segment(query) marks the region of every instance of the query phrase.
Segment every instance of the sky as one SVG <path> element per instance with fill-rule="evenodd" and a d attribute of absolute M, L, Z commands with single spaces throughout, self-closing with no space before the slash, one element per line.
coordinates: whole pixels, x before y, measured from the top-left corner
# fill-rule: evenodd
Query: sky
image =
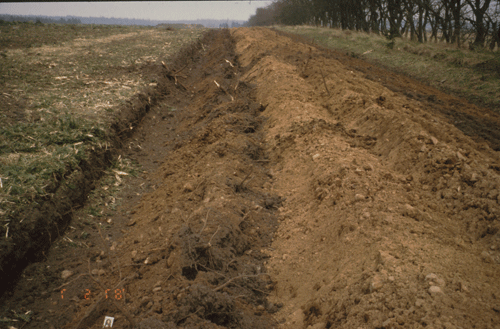
<path fill-rule="evenodd" d="M 58 16 L 104 17 L 127 18 L 159 20 L 186 20 L 207 19 L 230 20 L 248 20 L 250 16 L 255 14 L 257 8 L 267 6 L 273 1 L 250 1 L 167 1 L 115 2 L 58 2 L 52 3 L 48 2 L 10 3 L 0 2 L 0 14 L 23 15 Z"/>

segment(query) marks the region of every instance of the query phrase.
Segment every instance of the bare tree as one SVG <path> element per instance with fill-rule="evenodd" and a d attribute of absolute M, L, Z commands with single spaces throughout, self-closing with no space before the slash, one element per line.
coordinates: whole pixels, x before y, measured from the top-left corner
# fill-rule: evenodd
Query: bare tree
<path fill-rule="evenodd" d="M 369 32 L 382 33 L 391 38 L 409 34 L 411 39 L 426 43 L 428 39 L 426 27 L 430 25 L 431 29 L 430 39 L 437 41 L 439 34 L 441 39 L 449 43 L 456 43 L 459 47 L 466 27 L 472 27 L 472 32 L 475 36 L 474 46 L 483 45 L 488 40 L 490 48 L 494 48 L 495 42 L 500 42 L 500 0 L 276 0 L 271 5 L 263 9 L 258 9 L 256 14 L 249 21 L 249 25 L 267 25 L 278 22 L 286 25 L 309 24 Z"/>
<path fill-rule="evenodd" d="M 475 46 L 483 46 L 486 38 L 487 31 L 485 23 L 485 14 L 489 8 L 491 0 L 466 0 L 467 3 L 471 8 L 475 18 L 469 20 L 474 27 L 476 35 L 474 43 Z"/>
<path fill-rule="evenodd" d="M 370 31 L 378 34 L 380 30 L 380 20 L 379 22 L 380 14 L 379 15 L 380 4 L 381 0 L 368 0 L 367 7 L 368 5 L 368 9 L 369 21 Z"/>

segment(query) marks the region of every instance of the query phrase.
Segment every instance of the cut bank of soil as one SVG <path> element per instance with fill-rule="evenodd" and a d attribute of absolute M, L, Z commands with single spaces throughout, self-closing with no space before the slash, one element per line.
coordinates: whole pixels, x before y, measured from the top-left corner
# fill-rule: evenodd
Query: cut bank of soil
<path fill-rule="evenodd" d="M 264 28 L 212 31 L 186 55 L 185 66 L 173 66 L 165 85 L 166 95 L 160 106 L 152 109 L 134 135 L 130 150 L 151 174 L 146 177 L 151 190 L 135 205 L 142 182 L 137 180 L 123 209 L 130 209 L 130 216 L 112 217 L 117 229 L 105 234 L 87 253 L 53 261 L 47 271 L 57 280 L 36 285 L 30 303 L 28 288 L 4 301 L 2 309 L 14 309 L 20 302 L 25 310 L 37 310 L 33 320 L 23 328 L 101 328 L 105 314 L 115 316 L 115 328 L 451 328 L 498 328 L 499 314 L 500 183 L 498 154 L 487 144 L 473 141 L 441 114 L 442 108 L 451 109 L 451 98 L 433 90 L 434 108 L 366 79 L 344 58 Z M 471 127 L 470 131 L 493 144 L 495 137 Z M 477 109 L 471 105 L 467 111 L 471 117 L 486 116 Z M 59 279 L 63 268 L 75 273 L 65 280 Z M 37 277 L 34 270 L 26 272 L 22 282 Z M 417 83 L 414 92 L 424 94 Z M 154 173 L 154 161 L 162 163 Z"/>

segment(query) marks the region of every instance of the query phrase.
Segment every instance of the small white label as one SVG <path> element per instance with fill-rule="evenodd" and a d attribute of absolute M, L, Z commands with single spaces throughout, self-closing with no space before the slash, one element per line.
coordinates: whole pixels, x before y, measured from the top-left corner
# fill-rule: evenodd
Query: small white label
<path fill-rule="evenodd" d="M 103 328 L 111 328 L 113 326 L 114 318 L 114 317 L 105 316 L 104 321 Z"/>

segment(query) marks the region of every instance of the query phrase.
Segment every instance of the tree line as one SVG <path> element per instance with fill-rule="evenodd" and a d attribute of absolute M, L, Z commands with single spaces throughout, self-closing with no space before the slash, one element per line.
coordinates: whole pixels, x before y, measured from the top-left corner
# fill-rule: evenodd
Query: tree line
<path fill-rule="evenodd" d="M 465 37 L 470 36 L 474 40 L 470 43 L 472 47 L 481 47 L 486 45 L 493 49 L 496 41 L 500 46 L 500 0 L 494 0 L 277 0 L 266 8 L 258 8 L 256 14 L 249 19 L 248 26 L 259 26 L 276 24 L 293 25 L 311 25 L 369 32 L 383 34 L 390 38 L 409 35 L 412 40 L 423 42 L 430 40 L 440 40 L 460 45 Z"/>

